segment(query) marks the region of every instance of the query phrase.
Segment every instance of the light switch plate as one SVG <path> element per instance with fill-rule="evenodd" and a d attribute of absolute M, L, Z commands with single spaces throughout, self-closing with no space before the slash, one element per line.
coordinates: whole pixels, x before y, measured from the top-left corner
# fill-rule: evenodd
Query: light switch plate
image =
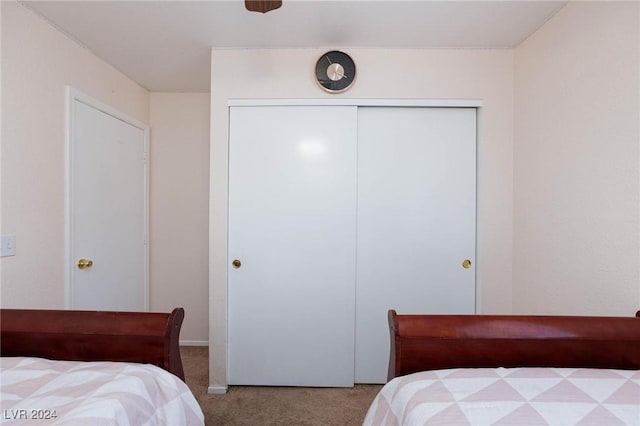
<path fill-rule="evenodd" d="M 0 257 L 15 256 L 16 254 L 16 235 L 0 235 Z"/>

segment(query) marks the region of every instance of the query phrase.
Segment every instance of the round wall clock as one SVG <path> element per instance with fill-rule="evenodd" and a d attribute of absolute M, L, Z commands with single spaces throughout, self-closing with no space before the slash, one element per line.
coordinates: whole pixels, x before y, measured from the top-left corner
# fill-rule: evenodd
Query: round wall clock
<path fill-rule="evenodd" d="M 333 93 L 338 93 L 347 90 L 354 82 L 356 75 L 356 67 L 354 62 L 350 56 L 343 52 L 339 51 L 330 51 L 320 56 L 316 64 L 315 71 L 316 79 L 319 85 L 326 91 Z"/>

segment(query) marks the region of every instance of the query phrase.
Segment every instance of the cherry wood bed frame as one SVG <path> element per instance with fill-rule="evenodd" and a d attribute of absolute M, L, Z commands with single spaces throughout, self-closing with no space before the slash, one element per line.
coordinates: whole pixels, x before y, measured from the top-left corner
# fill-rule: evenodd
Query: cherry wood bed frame
<path fill-rule="evenodd" d="M 391 337 L 391 348 L 388 378 L 426 370 L 471 367 L 556 367 L 640 369 L 640 310 L 635 317 L 537 316 L 497 315 L 399 315 L 393 310 L 389 310 L 388 315 Z"/>
<path fill-rule="evenodd" d="M 119 361 L 154 364 L 174 374 L 184 381 L 184 374 L 179 347 L 179 335 L 184 317 L 184 308 L 176 308 L 170 313 L 52 310 L 0 309 L 0 356 L 26 356 L 62 360 L 85 361 Z"/>

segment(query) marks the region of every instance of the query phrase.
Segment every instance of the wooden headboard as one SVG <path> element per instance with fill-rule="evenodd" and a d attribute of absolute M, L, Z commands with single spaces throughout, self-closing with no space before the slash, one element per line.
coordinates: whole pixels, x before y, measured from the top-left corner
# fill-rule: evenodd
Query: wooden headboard
<path fill-rule="evenodd" d="M 595 368 L 640 369 L 640 318 L 626 317 L 481 315 L 398 315 L 394 310 L 390 310 L 388 316 L 391 335 L 391 348 L 388 379 L 423 370 L 469 367 L 572 367 Z"/>
<path fill-rule="evenodd" d="M 176 375 L 184 381 L 184 374 L 179 347 L 179 335 L 184 316 L 184 308 L 176 308 L 170 313 L 52 310 L 0 309 L 0 356 L 26 356 L 62 360 L 85 361 L 121 361 L 154 364 Z"/>

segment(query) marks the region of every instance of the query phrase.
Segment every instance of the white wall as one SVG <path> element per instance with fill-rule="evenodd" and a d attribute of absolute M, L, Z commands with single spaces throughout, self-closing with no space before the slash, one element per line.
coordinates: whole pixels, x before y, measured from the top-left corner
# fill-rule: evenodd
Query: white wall
<path fill-rule="evenodd" d="M 517 48 L 515 54 L 515 109 L 514 188 L 514 270 L 513 301 L 514 311 L 520 313 L 632 315 L 640 306 L 639 218 L 640 70 L 640 2 L 571 2 L 543 27 Z"/>
<path fill-rule="evenodd" d="M 187 343 L 205 343 L 208 339 L 208 199 L 209 159 L 209 95 L 201 93 L 183 94 L 152 94 L 16 2 L 2 1 L 1 56 L 2 61 L 1 232 L 17 235 L 17 255 L 0 259 L 1 307 L 64 309 L 65 87 L 69 85 L 145 123 L 151 123 L 150 168 L 150 310 L 167 312 L 176 306 L 184 306 L 186 313 L 180 339 Z"/>
<path fill-rule="evenodd" d="M 65 120 L 65 86 L 69 85 L 147 124 L 149 116 L 149 95 L 146 90 L 68 38 L 16 2 L 1 1 L 2 11 L 2 127 L 1 204 L 2 214 L 1 233 L 16 234 L 17 256 L 1 258 L 1 302 L 3 307 L 30 308 L 64 308 L 64 280 Z"/>
<path fill-rule="evenodd" d="M 208 273 L 209 243 L 208 220 L 209 188 L 209 146 L 210 98 L 209 93 L 150 93 L 150 123 L 151 127 L 150 168 L 150 279 L 151 283 L 150 306 L 157 311 L 169 311 L 176 306 L 184 306 L 186 311 L 181 337 L 183 343 L 206 343 L 208 339 Z"/>
<path fill-rule="evenodd" d="M 236 98 L 417 98 L 430 99 L 445 98 L 480 99 L 484 102 L 480 119 L 478 157 L 478 239 L 477 276 L 481 313 L 511 312 L 512 246 L 512 216 L 513 52 L 509 50 L 401 50 L 345 49 L 354 59 L 358 68 L 358 77 L 352 89 L 342 95 L 331 95 L 321 91 L 313 79 L 314 62 L 326 49 L 290 49 L 286 50 L 216 50 L 212 51 L 211 118 L 211 168 L 210 243 L 211 250 L 210 319 L 210 391 L 220 391 L 226 387 L 227 296 L 226 285 L 228 262 L 226 254 L 227 234 L 228 115 L 227 100 Z"/>

